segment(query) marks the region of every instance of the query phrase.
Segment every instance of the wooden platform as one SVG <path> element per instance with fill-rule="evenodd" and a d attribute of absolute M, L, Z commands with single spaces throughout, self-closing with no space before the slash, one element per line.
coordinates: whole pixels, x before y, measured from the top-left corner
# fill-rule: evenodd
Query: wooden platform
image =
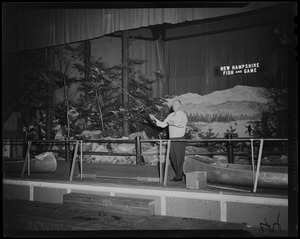
<path fill-rule="evenodd" d="M 192 230 L 195 234 L 196 230 L 205 230 L 206 233 L 210 231 L 215 235 L 223 235 L 225 234 L 235 236 L 236 234 L 242 236 L 252 236 L 246 229 L 246 225 L 237 223 L 228 223 L 208 220 L 154 215 L 149 216 L 135 215 L 130 215 L 118 213 L 110 213 L 106 211 L 69 208 L 62 205 L 56 204 L 18 200 L 4 200 L 4 231 L 8 234 L 17 231 L 61 231 L 94 230 L 154 230 L 158 231 L 165 230 Z M 197 235 L 199 236 L 202 234 L 198 232 Z"/>
<path fill-rule="evenodd" d="M 141 165 L 96 164 L 88 163 L 84 164 L 83 173 L 97 175 L 97 177 L 81 177 L 74 176 L 72 181 L 69 180 L 70 162 L 58 161 L 58 166 L 56 172 L 49 174 L 25 174 L 23 179 L 19 174 L 6 174 L 3 179 L 4 187 L 3 191 L 4 199 L 17 200 L 26 200 L 32 202 L 55 203 L 55 208 L 60 207 L 54 215 L 44 211 L 48 221 L 54 219 L 48 226 L 55 229 L 77 231 L 84 230 L 116 230 L 106 228 L 107 223 L 89 216 L 79 217 L 85 213 L 70 217 L 57 217 L 62 210 L 69 213 L 75 209 L 62 207 L 63 201 L 63 195 L 71 193 L 79 193 L 123 197 L 150 199 L 155 201 L 154 209 L 156 216 L 162 217 L 162 224 L 166 218 L 174 218 L 172 225 L 163 226 L 158 223 L 148 227 L 142 224 L 138 224 L 133 228 L 126 224 L 130 229 L 122 229 L 124 224 L 121 219 L 119 226 L 116 220 L 114 226 L 121 227 L 118 231 L 123 230 L 135 230 L 139 231 L 138 227 L 141 226 L 142 230 L 151 230 L 155 226 L 162 231 L 171 230 L 176 230 L 176 236 L 180 235 L 178 231 L 190 232 L 198 229 L 189 229 L 190 225 L 184 221 L 203 220 L 203 229 L 215 231 L 209 223 L 215 222 L 219 225 L 226 225 L 226 223 L 247 223 L 247 231 L 254 230 L 256 234 L 263 236 L 287 236 L 288 208 L 287 191 L 262 190 L 258 189 L 257 193 L 252 193 L 229 190 L 225 188 L 217 188 L 210 185 L 200 189 L 187 189 L 185 181 L 175 182 L 168 182 L 166 188 L 157 181 L 144 181 L 138 180 L 139 177 L 146 178 L 158 178 L 158 167 Z M 21 231 L 27 228 L 41 228 L 38 222 L 44 213 L 40 213 L 35 223 L 26 220 L 26 212 L 19 217 L 21 221 Z M 79 226 L 92 221 L 103 223 L 104 227 L 96 229 L 83 229 Z M 73 219 L 81 220 L 80 225 L 67 222 L 65 224 L 55 223 L 55 217 L 59 222 L 62 218 L 67 221 Z M 268 225 L 272 225 L 280 222 L 281 231 L 271 231 L 265 230 Z M 19 228 L 19 222 L 14 221 L 19 215 L 15 214 L 10 220 L 12 226 L 16 224 Z M 169 170 L 168 180 L 174 176 L 172 168 Z M 266 224 L 265 219 L 268 223 L 262 232 L 260 224 Z M 78 167 L 76 163 L 74 175 L 79 173 Z M 109 214 L 111 212 L 102 212 L 102 217 Z M 125 215 L 132 219 L 137 215 Z M 177 226 L 174 220 L 178 221 L 182 226 Z M 24 232 L 15 236 L 24 236 Z M 27 214 L 31 216 L 30 209 Z M 75 237 L 80 234 L 74 233 Z M 37 211 L 35 207 L 32 211 Z M 135 237 L 139 233 L 134 233 Z M 131 223 L 135 223 L 133 219 Z"/>
<path fill-rule="evenodd" d="M 67 193 L 69 194 L 64 194 L 63 199 L 63 204 L 65 208 L 76 209 L 82 209 L 99 211 L 113 213 L 111 212 L 120 213 L 124 213 L 134 215 L 154 215 L 154 201 L 149 199 L 133 198 L 112 196 L 98 195 L 78 193 Z"/>
<path fill-rule="evenodd" d="M 96 177 L 83 177 L 82 179 L 78 177 L 79 171 L 79 163 L 76 163 L 72 182 L 92 184 L 97 183 L 111 183 L 113 184 L 139 186 L 164 187 L 159 182 L 143 180 L 138 180 L 138 178 L 159 178 L 159 166 L 134 165 L 114 164 L 86 163 L 83 164 L 83 174 L 87 175 L 96 175 Z M 35 173 L 28 176 L 26 172 L 23 179 L 43 180 L 51 182 L 60 181 L 65 182 L 69 182 L 69 175 L 71 166 L 71 162 L 61 161 L 57 161 L 57 168 L 55 172 L 46 174 L 40 173 L 41 174 Z M 169 182 L 175 175 L 172 168 L 169 165 L 169 171 L 167 181 L 167 188 L 177 188 L 183 190 L 187 189 L 184 181 L 176 182 Z M 286 196 L 289 192 L 286 190 L 280 190 L 260 188 L 258 187 L 256 194 L 265 195 Z M 21 179 L 21 175 L 14 173 L 5 173 L 5 178 L 10 178 Z M 208 185 L 203 189 L 211 191 L 217 191 L 220 189 Z M 251 188 L 239 187 L 235 187 L 235 188 L 251 190 Z M 235 192 L 231 190 L 227 190 L 223 188 L 222 191 Z M 224 186 L 231 187 L 226 185 Z"/>

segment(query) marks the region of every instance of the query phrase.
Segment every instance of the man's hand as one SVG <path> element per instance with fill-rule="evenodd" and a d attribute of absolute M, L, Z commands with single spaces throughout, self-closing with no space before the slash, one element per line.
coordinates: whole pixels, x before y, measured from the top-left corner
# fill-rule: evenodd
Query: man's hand
<path fill-rule="evenodd" d="M 151 114 L 149 116 L 151 120 L 155 121 L 155 117 Z"/>
<path fill-rule="evenodd" d="M 175 122 L 173 120 L 169 120 L 168 123 L 168 125 L 173 126 L 171 125 L 175 126 Z"/>

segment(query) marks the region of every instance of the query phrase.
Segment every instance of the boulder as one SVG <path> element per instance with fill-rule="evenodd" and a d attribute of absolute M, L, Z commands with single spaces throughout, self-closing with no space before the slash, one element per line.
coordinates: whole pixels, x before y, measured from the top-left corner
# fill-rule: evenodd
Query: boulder
<path fill-rule="evenodd" d="M 93 132 L 88 130 L 83 130 L 85 131 L 81 131 L 83 132 L 79 135 L 85 139 L 93 139 Z"/>
<path fill-rule="evenodd" d="M 141 140 L 147 140 L 149 139 L 145 131 L 141 131 L 143 132 L 138 132 L 130 134 L 128 138 L 129 139 L 131 140 L 134 139 L 139 136 L 140 138 L 141 136 Z M 153 147 L 153 144 L 149 142 L 150 143 L 142 143 L 142 147 L 141 145 L 143 151 L 148 150 L 148 149 Z"/>
<path fill-rule="evenodd" d="M 100 130 L 95 130 L 97 131 L 93 131 L 93 139 L 101 139 L 102 137 L 102 131 Z"/>
<path fill-rule="evenodd" d="M 143 132 L 138 132 L 130 134 L 128 138 L 129 139 L 134 139 L 139 136 L 142 138 L 140 139 L 147 140 L 148 138 L 148 137 L 145 131 L 141 131 Z"/>
<path fill-rule="evenodd" d="M 124 143 L 122 144 L 114 144 L 114 147 L 112 149 L 113 152 L 120 153 L 135 153 L 135 144 Z"/>
<path fill-rule="evenodd" d="M 108 152 L 108 150 L 105 145 L 100 145 L 96 143 L 93 143 L 92 148 L 92 150 L 90 151 L 97 152 Z"/>
<path fill-rule="evenodd" d="M 92 163 L 99 163 L 116 164 L 135 164 L 136 162 L 135 156 L 130 156 L 132 157 L 126 156 L 116 156 L 98 155 L 91 155 L 90 157 L 85 159 L 85 162 Z"/>
<path fill-rule="evenodd" d="M 228 160 L 228 157 L 225 155 L 215 155 L 211 158 L 214 160 L 218 162 L 226 162 L 227 164 Z"/>
<path fill-rule="evenodd" d="M 198 154 L 205 153 L 209 153 L 208 149 L 200 147 L 190 146 L 186 146 L 186 152 L 189 153 Z"/>
<path fill-rule="evenodd" d="M 100 130 L 91 131 L 89 130 L 85 130 L 80 134 L 76 135 L 77 137 L 82 138 L 88 140 L 97 139 L 101 139 L 102 135 L 102 131 Z"/>
<path fill-rule="evenodd" d="M 89 142 L 87 143 L 83 143 L 82 148 L 83 152 L 90 151 L 92 148 L 93 143 Z"/>
<path fill-rule="evenodd" d="M 143 156 L 145 163 L 145 164 L 150 165 L 155 165 L 159 162 L 160 150 L 159 146 L 155 146 L 144 152 L 143 151 Z M 166 155 L 167 150 L 167 146 L 165 145 L 163 145 L 162 150 L 162 158 L 163 162 L 164 162 Z"/>

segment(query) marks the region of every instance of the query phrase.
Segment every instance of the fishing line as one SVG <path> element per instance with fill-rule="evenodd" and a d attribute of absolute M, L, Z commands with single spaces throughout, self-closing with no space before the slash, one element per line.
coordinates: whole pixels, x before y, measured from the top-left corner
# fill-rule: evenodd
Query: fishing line
<path fill-rule="evenodd" d="M 40 78 L 38 79 L 37 80 L 37 81 L 33 83 L 31 87 L 26 91 L 28 92 L 24 92 L 26 93 L 22 95 L 10 108 L 3 113 L 4 115 L 10 111 L 10 110 L 14 108 L 17 103 L 26 95 L 28 94 L 37 82 L 41 80 Z M 54 66 L 54 63 L 50 65 L 50 67 Z M 47 78 L 49 78 L 45 75 L 44 73 L 44 77 Z"/>

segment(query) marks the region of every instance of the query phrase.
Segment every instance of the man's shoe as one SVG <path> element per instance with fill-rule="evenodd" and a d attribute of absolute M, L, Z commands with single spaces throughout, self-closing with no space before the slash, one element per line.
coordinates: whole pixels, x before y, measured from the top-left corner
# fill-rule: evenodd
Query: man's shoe
<path fill-rule="evenodd" d="M 174 178 L 169 181 L 174 182 L 182 181 L 182 179 L 179 179 L 174 177 Z"/>
<path fill-rule="evenodd" d="M 175 181 L 175 179 L 177 178 L 173 177 L 174 178 L 169 181 L 171 182 Z"/>

